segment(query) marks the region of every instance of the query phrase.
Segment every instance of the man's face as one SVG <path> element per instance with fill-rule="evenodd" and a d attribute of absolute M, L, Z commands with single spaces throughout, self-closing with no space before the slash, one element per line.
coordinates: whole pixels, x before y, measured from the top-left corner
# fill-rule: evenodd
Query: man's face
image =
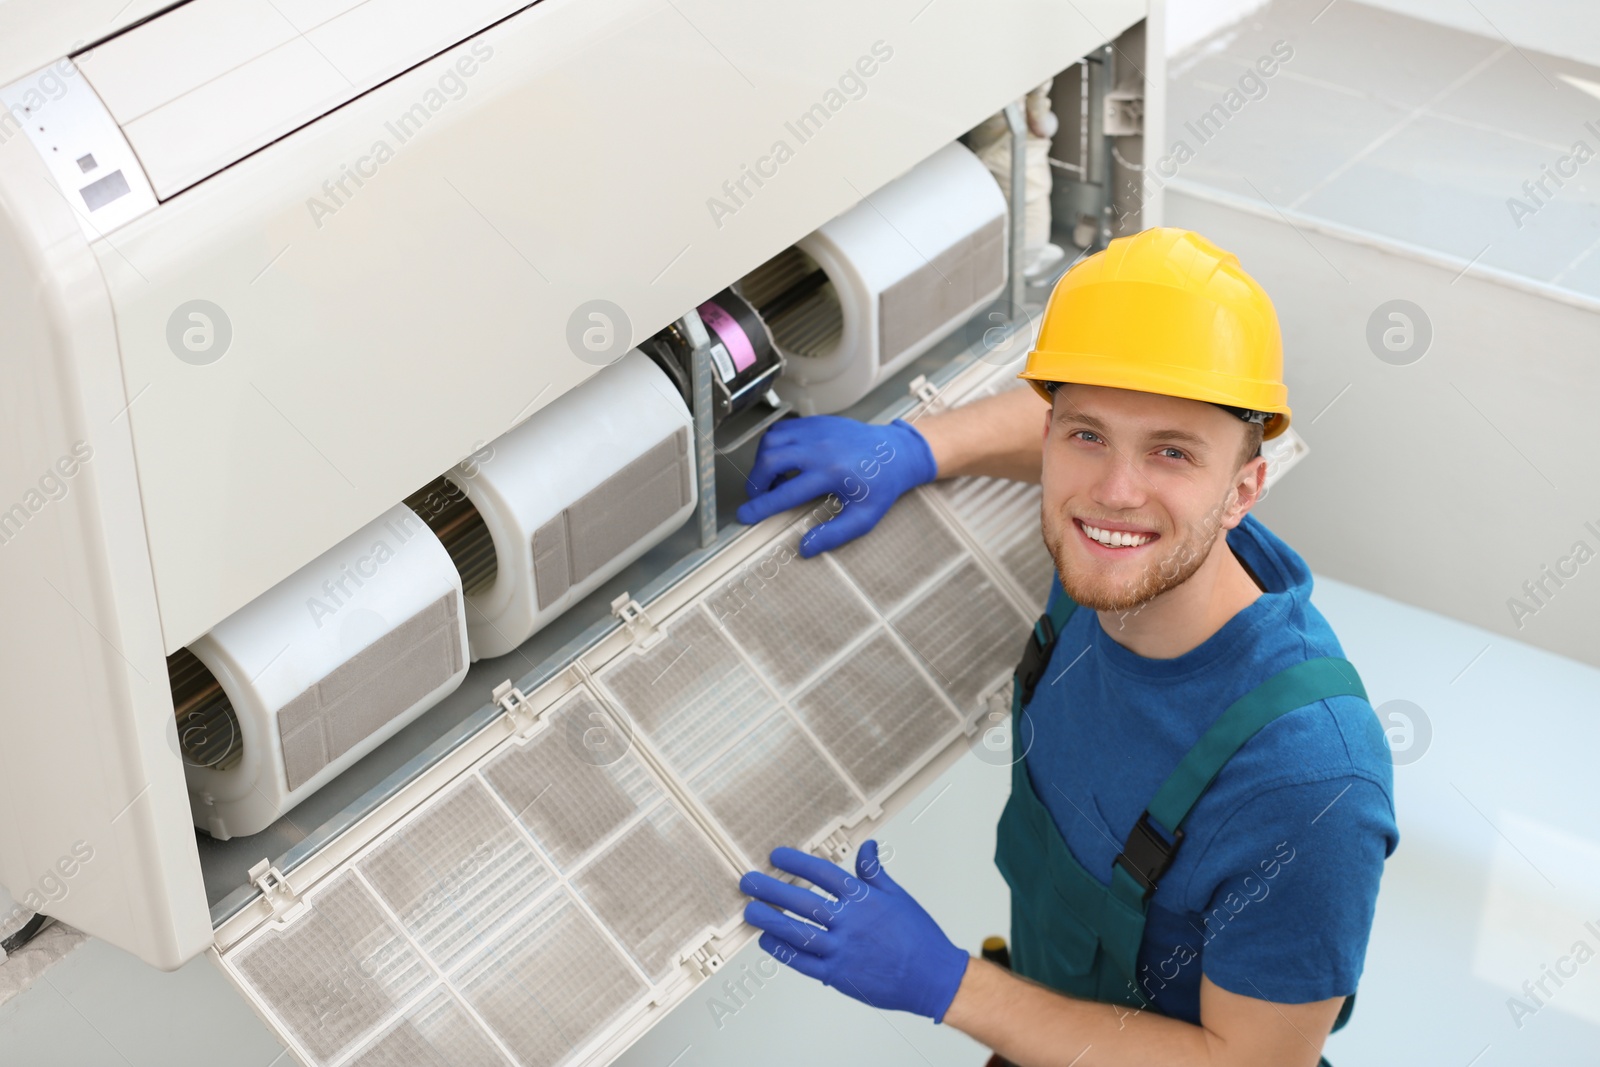
<path fill-rule="evenodd" d="M 1044 438 L 1042 530 L 1067 594 L 1080 605 L 1099 611 L 1127 611 L 1186 581 L 1206 561 L 1221 532 L 1238 524 L 1255 495 L 1238 489 L 1254 485 L 1259 459 L 1240 467 L 1240 454 L 1246 442 L 1246 424 L 1212 404 L 1156 394 L 1068 383 L 1057 389 Z"/>

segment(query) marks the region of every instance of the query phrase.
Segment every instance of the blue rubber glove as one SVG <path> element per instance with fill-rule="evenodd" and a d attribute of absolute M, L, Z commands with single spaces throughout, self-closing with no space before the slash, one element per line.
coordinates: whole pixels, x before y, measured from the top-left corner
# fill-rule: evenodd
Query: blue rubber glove
<path fill-rule="evenodd" d="M 738 508 L 738 520 L 750 525 L 830 493 L 844 504 L 841 513 L 809 530 L 800 541 L 800 555 L 808 558 L 844 544 L 871 529 L 902 494 L 919 485 L 935 480 L 937 467 L 927 441 L 912 425 L 898 419 L 887 425 L 869 424 L 846 418 L 826 415 L 783 420 L 767 431 L 760 442 L 746 488 L 751 499 Z M 789 472 L 798 472 L 785 482 L 778 479 Z"/>
<path fill-rule="evenodd" d="M 826 897 L 753 870 L 740 880 L 740 891 L 757 898 L 745 907 L 745 921 L 764 931 L 759 940 L 760 947 L 786 965 L 875 1008 L 908 1011 L 941 1022 L 964 976 L 969 960 L 968 954 L 951 943 L 928 913 L 887 875 L 879 861 L 877 842 L 869 839 L 859 849 L 855 877 L 829 862 L 791 848 L 775 848 L 770 861 L 781 870 L 800 876 L 833 896 Z M 802 923 L 782 911 L 813 921 Z"/>

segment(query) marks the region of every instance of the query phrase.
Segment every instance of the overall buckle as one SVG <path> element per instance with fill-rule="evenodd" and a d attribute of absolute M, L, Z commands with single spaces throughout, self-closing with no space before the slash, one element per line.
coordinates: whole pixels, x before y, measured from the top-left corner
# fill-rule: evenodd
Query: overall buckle
<path fill-rule="evenodd" d="M 1022 658 L 1015 672 L 1015 682 L 1021 694 L 1021 703 L 1024 707 L 1029 703 L 1050 659 L 1057 638 L 1052 621 L 1048 615 L 1042 615 L 1029 634 Z"/>
<path fill-rule="evenodd" d="M 1181 829 L 1174 830 L 1172 843 L 1168 843 L 1154 827 L 1147 809 L 1134 826 L 1115 862 L 1123 867 L 1144 889 L 1147 896 L 1154 891 L 1160 879 L 1169 868 L 1185 836 Z"/>

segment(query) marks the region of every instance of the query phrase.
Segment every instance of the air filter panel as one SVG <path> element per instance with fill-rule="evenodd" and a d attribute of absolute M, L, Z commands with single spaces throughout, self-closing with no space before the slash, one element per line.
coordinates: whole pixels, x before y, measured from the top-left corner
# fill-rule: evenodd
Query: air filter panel
<path fill-rule="evenodd" d="M 991 582 L 970 558 L 931 584 L 922 595 L 893 617 L 893 626 L 920 657 L 966 717 L 978 713 L 983 696 L 1004 682 L 1016 666 L 1018 634 L 1026 634 L 1026 620 Z"/>
<path fill-rule="evenodd" d="M 460 1003 L 446 991 L 435 992 L 403 1018 L 371 1047 L 351 1061 L 348 1067 L 510 1067 L 510 1063 L 499 1051 L 484 1031 L 466 1015 Z"/>
<path fill-rule="evenodd" d="M 793 705 L 803 722 L 845 768 L 863 792 L 873 796 L 888 787 L 897 776 L 961 724 L 953 709 L 887 632 L 879 630 L 796 698 Z"/>
<path fill-rule="evenodd" d="M 980 707 L 1004 712 L 1009 675 L 1027 625 L 1022 596 L 1002 574 L 990 546 L 1007 543 L 991 528 L 974 528 L 941 489 L 923 488 L 906 496 L 874 533 L 842 552 L 802 561 L 794 547 L 810 516 L 754 528 L 732 558 L 713 558 L 530 692 L 516 715 L 495 720 L 392 800 L 367 823 L 373 830 L 327 871 L 290 871 L 306 909 L 271 922 L 260 905 L 218 930 L 221 962 L 299 1056 L 318 1067 L 466 1064 L 470 1067 L 599 1067 L 755 935 L 741 920 L 740 872 L 763 867 L 778 844 L 809 848 L 836 858 L 889 808 L 905 803 L 930 761 L 964 750 L 965 730 Z"/>
<path fill-rule="evenodd" d="M 748 653 L 759 669 L 775 682 L 780 692 L 790 692 L 812 673 L 823 668 L 848 645 L 875 624 L 874 615 L 844 577 L 831 567 L 810 565 L 798 555 L 799 529 L 794 529 L 739 568 L 732 577 L 711 593 L 708 604 L 714 617 L 732 639 Z"/>
<path fill-rule="evenodd" d="M 694 793 L 728 831 L 749 865 L 770 871 L 769 854 L 774 847 L 813 841 L 826 826 L 857 811 L 862 804 L 838 773 L 786 714 L 774 714 L 758 725 L 689 782 Z M 806 804 L 795 804 L 795 798 L 806 798 Z"/>
<path fill-rule="evenodd" d="M 550 716 L 550 727 L 524 745 L 508 748 L 484 767 L 482 774 L 508 808 L 561 870 L 572 870 L 598 845 L 662 800 L 663 793 L 633 753 L 624 751 L 612 760 L 583 745 L 583 733 L 596 728 L 621 737 L 612 712 L 586 693 L 581 693 Z"/>
<path fill-rule="evenodd" d="M 237 954 L 232 964 L 257 997 L 269 1005 L 283 1028 L 318 1065 L 328 1064 L 389 1018 L 433 979 L 432 973 L 354 874 L 346 871 L 308 901 L 308 912 L 282 930 L 271 928 Z"/>
<path fill-rule="evenodd" d="M 523 902 L 554 882 L 554 878 L 494 801 L 480 781 L 469 780 L 392 836 L 358 865 L 369 884 L 427 954 L 442 966 L 449 967 L 501 929 Z"/>
<path fill-rule="evenodd" d="M 576 889 L 653 980 L 665 979 L 677 963 L 677 954 L 702 929 L 720 927 L 740 911 L 747 900 L 738 890 L 736 880 L 729 877 L 726 861 L 711 847 L 701 831 L 669 805 L 657 805 L 646 818 L 637 821 L 575 879 Z"/>
<path fill-rule="evenodd" d="M 1041 489 L 1037 485 L 992 478 L 962 478 L 939 484 L 937 492 L 979 543 L 992 555 L 1020 590 L 1032 598 L 1047 594 L 1054 572 L 1054 564 L 1042 540 L 1040 524 Z"/>
<path fill-rule="evenodd" d="M 706 613 L 697 610 L 686 614 L 659 644 L 641 654 L 626 654 L 600 674 L 600 680 L 646 736 L 674 772 L 688 777 L 705 764 L 729 739 L 743 733 L 777 706 L 777 701 Z"/>
<path fill-rule="evenodd" d="M 649 989 L 611 941 L 564 890 L 544 900 L 475 959 L 454 979 L 465 1000 L 523 1067 L 555 1067 L 568 1059 Z"/>
<path fill-rule="evenodd" d="M 881 612 L 891 612 L 904 603 L 911 594 L 948 566 L 963 550 L 961 543 L 938 516 L 926 497 L 919 492 L 902 496 L 867 537 L 858 538 L 829 553 Z"/>

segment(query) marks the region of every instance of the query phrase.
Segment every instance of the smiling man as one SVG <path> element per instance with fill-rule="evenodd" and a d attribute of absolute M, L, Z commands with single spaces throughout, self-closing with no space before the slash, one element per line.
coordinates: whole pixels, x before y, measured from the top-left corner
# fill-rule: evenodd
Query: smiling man
<path fill-rule="evenodd" d="M 873 492 L 809 534 L 801 552 L 811 556 L 867 531 L 903 491 L 934 478 L 980 473 L 1042 483 L 1042 534 L 1058 573 L 1016 673 L 1012 793 L 998 827 L 996 862 L 1012 893 L 1011 971 L 964 952 L 878 863 L 875 842 L 861 846 L 854 876 L 819 858 L 780 848 L 771 860 L 828 896 L 751 871 L 740 881 L 763 948 L 790 966 L 876 1007 L 911 1011 L 965 1031 L 1020 1067 L 1172 1064 L 1220 1067 L 1309 1067 L 1353 1006 L 1384 862 L 1396 845 L 1390 753 L 1356 672 L 1310 599 L 1311 575 L 1302 559 L 1249 513 L 1265 485 L 1260 443 L 1284 431 L 1290 418 L 1277 319 L 1268 296 L 1232 256 L 1187 230 L 1154 229 L 1120 240 L 1074 267 L 1054 288 L 1023 377 L 1033 385 L 912 425 L 871 426 L 831 417 L 791 420 L 762 440 L 741 519 L 753 522 L 829 490 L 845 497 L 858 461 L 887 439 L 909 462 L 883 465 Z"/>

